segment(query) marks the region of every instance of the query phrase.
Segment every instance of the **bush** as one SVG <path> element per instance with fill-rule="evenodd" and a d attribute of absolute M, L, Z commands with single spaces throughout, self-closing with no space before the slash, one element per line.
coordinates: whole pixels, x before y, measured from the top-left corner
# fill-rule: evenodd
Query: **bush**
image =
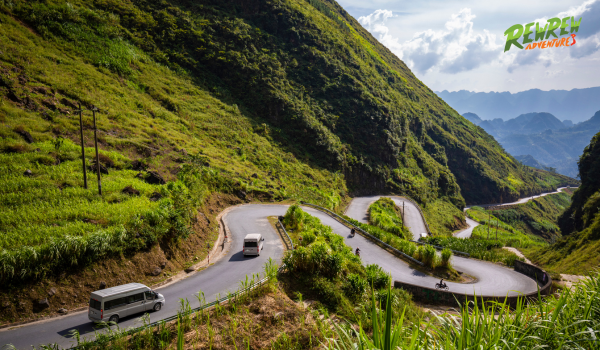
<path fill-rule="evenodd" d="M 344 290 L 346 295 L 352 300 L 357 300 L 361 298 L 366 290 L 367 282 L 364 278 L 357 274 L 349 274 L 346 278 L 346 282 L 344 286 Z"/>
<path fill-rule="evenodd" d="M 448 267 L 450 264 L 449 262 L 452 255 L 452 251 L 450 249 L 446 248 L 445 247 L 442 251 L 441 256 L 441 262 L 442 266 Z"/>
<path fill-rule="evenodd" d="M 437 257 L 436 250 L 433 246 L 429 245 L 424 245 L 426 246 L 422 246 L 421 255 L 422 261 L 426 266 L 430 268 L 434 268 L 436 267 Z"/>
<path fill-rule="evenodd" d="M 390 279 L 390 275 L 384 271 L 379 265 L 371 264 L 366 266 L 367 281 L 372 288 L 376 289 L 380 289 L 385 287 Z"/>
<path fill-rule="evenodd" d="M 312 290 L 318 295 L 321 302 L 327 306 L 334 309 L 339 305 L 343 297 L 334 283 L 323 277 L 318 277 L 313 280 L 313 285 Z"/>
<path fill-rule="evenodd" d="M 303 246 L 307 246 L 313 243 L 316 239 L 316 235 L 312 232 L 302 232 L 300 235 L 301 239 L 302 237 L 302 241 L 301 243 Z"/>

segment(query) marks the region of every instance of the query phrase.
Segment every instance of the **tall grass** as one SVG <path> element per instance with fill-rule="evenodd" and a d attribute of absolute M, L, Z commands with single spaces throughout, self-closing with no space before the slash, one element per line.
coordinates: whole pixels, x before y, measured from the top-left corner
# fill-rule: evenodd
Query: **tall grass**
<path fill-rule="evenodd" d="M 357 331 L 348 324 L 341 324 L 336 327 L 336 338 L 329 338 L 327 345 L 329 349 L 387 349 L 444 349 L 448 350 L 481 349 L 599 349 L 597 334 L 600 330 L 600 298 L 597 297 L 600 292 L 600 277 L 596 271 L 589 279 L 571 289 L 564 289 L 559 297 L 551 296 L 545 299 L 540 296 L 536 302 L 527 305 L 522 299 L 514 309 L 503 303 L 481 304 L 477 300 L 462 307 L 460 317 L 446 314 L 437 316 L 428 322 L 423 321 L 419 324 L 406 324 L 402 316 L 393 321 L 391 315 L 393 311 L 390 303 L 385 303 L 385 309 L 373 311 L 372 334 L 368 334 L 360 324 Z"/>
<path fill-rule="evenodd" d="M 472 258 L 495 262 L 500 262 L 508 266 L 513 266 L 515 260 L 524 260 L 513 253 L 503 249 L 501 249 L 503 245 L 502 243 L 491 239 L 466 239 L 451 237 L 426 237 L 423 241 L 434 245 L 441 246 L 448 249 L 469 253 Z"/>
<path fill-rule="evenodd" d="M 398 209 L 392 199 L 385 197 L 384 196 L 369 206 L 368 210 L 369 216 L 369 221 L 372 225 L 380 228 L 383 230 L 394 234 L 401 238 L 407 239 L 411 234 L 403 225 L 402 219 L 398 215 Z"/>

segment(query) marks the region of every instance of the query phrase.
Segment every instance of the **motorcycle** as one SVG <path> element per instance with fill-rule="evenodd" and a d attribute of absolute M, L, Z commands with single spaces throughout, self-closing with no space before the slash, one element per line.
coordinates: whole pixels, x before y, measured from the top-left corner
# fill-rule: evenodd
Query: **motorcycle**
<path fill-rule="evenodd" d="M 448 291 L 449 289 L 449 287 L 445 284 L 436 283 L 435 288 L 439 290 L 443 290 Z"/>

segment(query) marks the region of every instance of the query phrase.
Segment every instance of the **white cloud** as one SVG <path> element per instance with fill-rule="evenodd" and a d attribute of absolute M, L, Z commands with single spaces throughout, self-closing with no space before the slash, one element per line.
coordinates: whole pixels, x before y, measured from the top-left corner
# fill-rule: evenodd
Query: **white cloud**
<path fill-rule="evenodd" d="M 493 60 L 498 57 L 500 45 L 496 43 L 496 37 L 485 30 L 481 32 L 474 32 L 472 21 L 475 17 L 467 7 L 456 14 L 453 14 L 450 20 L 446 22 L 445 29 L 436 31 L 428 30 L 417 33 L 409 40 L 402 44 L 390 34 L 389 29 L 386 25 L 386 21 L 394 16 L 391 10 L 378 10 L 367 16 L 360 17 L 358 21 L 392 51 L 402 59 L 413 69 L 422 74 L 434 69 L 451 74 L 474 69 Z"/>
<path fill-rule="evenodd" d="M 389 29 L 384 23 L 390 18 L 396 17 L 392 11 L 379 9 L 367 16 L 359 17 L 358 22 L 373 35 L 377 37 L 379 41 L 393 52 L 397 54 L 397 53 L 401 48 L 397 38 L 395 38 L 389 33 Z"/>
<path fill-rule="evenodd" d="M 478 31 L 474 30 L 473 19 L 476 17 L 469 8 L 465 8 L 454 14 L 445 24 L 445 28 L 438 30 L 427 30 L 414 34 L 412 38 L 402 43 L 392 35 L 387 25 L 388 20 L 395 17 L 393 11 L 382 9 L 377 10 L 367 16 L 360 17 L 358 21 L 411 68 L 418 73 L 424 75 L 431 72 L 455 74 L 472 70 L 487 64 L 494 64 L 505 67 L 508 72 L 512 73 L 520 68 L 534 65 L 548 68 L 551 64 L 563 62 L 568 56 L 575 59 L 591 55 L 600 49 L 600 0 L 591 0 L 556 15 L 560 18 L 572 16 L 576 19 L 583 18 L 576 38 L 577 44 L 569 48 L 569 53 L 565 55 L 565 51 L 558 49 L 547 49 L 521 50 L 514 48 L 508 52 L 503 52 L 504 37 L 497 39 L 495 35 L 484 29 Z M 547 18 L 534 20 L 543 26 Z"/>

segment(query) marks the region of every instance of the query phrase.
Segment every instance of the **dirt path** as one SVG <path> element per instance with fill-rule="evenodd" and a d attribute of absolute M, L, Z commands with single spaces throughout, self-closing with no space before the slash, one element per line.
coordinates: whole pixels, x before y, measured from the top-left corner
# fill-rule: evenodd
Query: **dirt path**
<path fill-rule="evenodd" d="M 526 263 L 533 265 L 534 265 L 531 261 L 524 256 L 517 248 L 509 247 L 503 247 L 503 249 L 510 251 L 517 255 L 517 256 L 522 258 L 524 259 Z"/>

